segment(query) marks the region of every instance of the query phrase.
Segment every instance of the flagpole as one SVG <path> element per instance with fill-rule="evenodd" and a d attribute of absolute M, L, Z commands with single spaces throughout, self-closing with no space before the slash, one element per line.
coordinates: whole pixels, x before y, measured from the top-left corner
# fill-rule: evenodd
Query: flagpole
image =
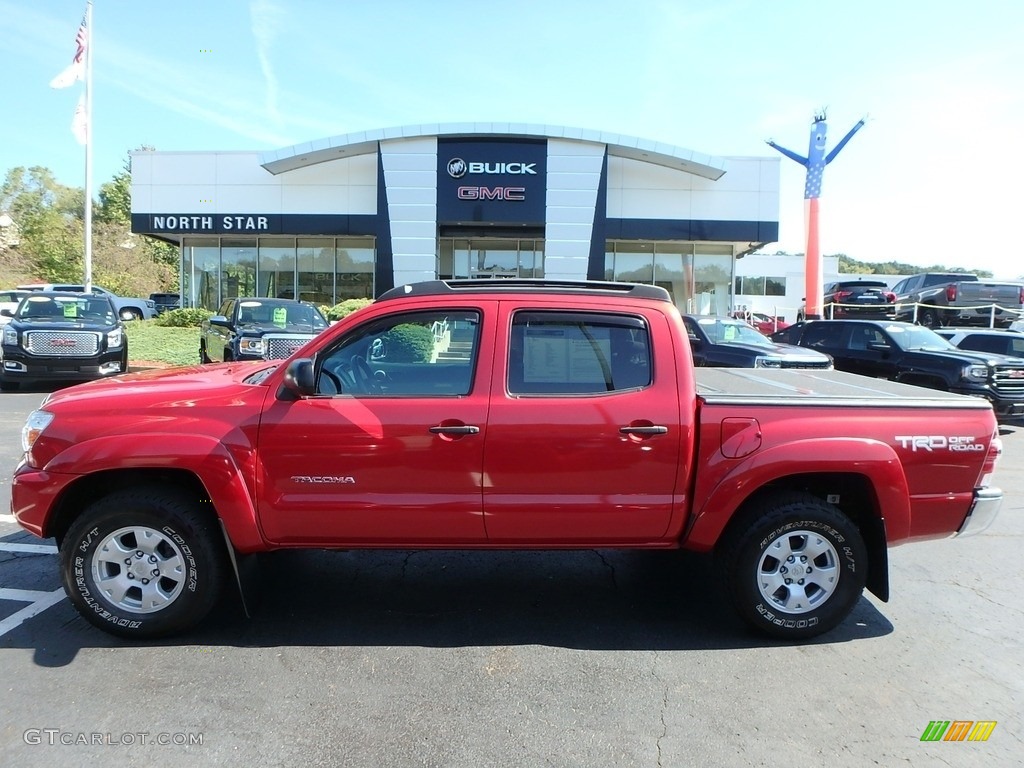
<path fill-rule="evenodd" d="M 84 287 L 86 292 L 90 292 L 92 287 L 92 107 L 91 100 L 92 78 L 92 39 L 93 33 L 92 0 L 88 0 L 86 12 L 86 32 L 87 38 L 85 48 L 85 130 L 86 134 L 85 153 L 85 193 L 84 216 Z"/>

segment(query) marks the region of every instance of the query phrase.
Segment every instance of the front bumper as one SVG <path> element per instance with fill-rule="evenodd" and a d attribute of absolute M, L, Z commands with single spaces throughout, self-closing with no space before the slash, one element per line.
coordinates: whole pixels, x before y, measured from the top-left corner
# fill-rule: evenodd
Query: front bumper
<path fill-rule="evenodd" d="M 1002 504 L 1003 496 L 1001 489 L 995 488 L 985 488 L 975 490 L 974 500 L 963 522 L 957 532 L 957 536 L 968 536 L 977 534 L 988 528 L 994 520 Z"/>
<path fill-rule="evenodd" d="M 69 484 L 75 480 L 78 476 L 55 473 L 31 467 L 23 461 L 16 469 L 11 482 L 11 513 L 24 529 L 39 537 L 47 537 L 52 535 L 49 529 L 57 499 Z"/>
<path fill-rule="evenodd" d="M 1015 418 L 1024 416 L 1024 392 L 1018 393 L 1014 392 L 1006 393 L 995 392 L 989 387 L 973 387 L 967 386 L 949 389 L 952 393 L 981 397 L 985 399 L 990 403 L 997 418 Z"/>
<path fill-rule="evenodd" d="M 124 353 L 122 349 L 102 353 L 98 356 L 80 357 L 56 357 L 25 354 L 20 348 L 4 347 L 0 368 L 0 380 L 12 382 L 55 381 L 80 381 L 102 378 L 128 372 L 123 369 Z"/>

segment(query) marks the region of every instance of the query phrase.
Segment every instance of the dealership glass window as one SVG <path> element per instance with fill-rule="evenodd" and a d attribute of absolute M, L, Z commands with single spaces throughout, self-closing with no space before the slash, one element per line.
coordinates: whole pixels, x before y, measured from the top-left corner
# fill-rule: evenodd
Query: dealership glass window
<path fill-rule="evenodd" d="M 227 298 L 253 296 L 256 290 L 256 239 L 221 239 L 221 299 Z"/>
<path fill-rule="evenodd" d="M 487 279 L 509 277 L 529 278 L 534 277 L 543 277 L 543 240 L 488 238 L 440 238 L 438 243 L 437 274 L 440 279 Z"/>
<path fill-rule="evenodd" d="M 303 301 L 308 301 L 318 305 L 332 305 L 335 292 L 335 239 L 329 238 L 298 238 L 297 243 L 297 291 L 295 297 Z"/>
<path fill-rule="evenodd" d="M 607 241 L 606 246 L 605 279 L 654 284 L 667 289 L 674 303 L 683 311 L 691 311 L 694 303 L 693 243 L 684 242 Z"/>
<path fill-rule="evenodd" d="M 331 304 L 354 298 L 372 298 L 374 294 L 375 241 L 370 238 L 338 238 L 336 242 L 337 253 L 335 298 Z"/>
<path fill-rule="evenodd" d="M 692 313 L 710 315 L 728 315 L 732 301 L 731 289 L 733 284 L 733 249 L 731 245 L 721 244 L 697 243 L 693 260 L 694 280 L 694 292 L 687 311 Z"/>
<path fill-rule="evenodd" d="M 750 296 L 785 296 L 785 288 L 786 282 L 784 277 L 742 276 L 736 276 L 735 281 L 735 294 Z"/>
<path fill-rule="evenodd" d="M 655 244 L 655 259 L 654 263 L 655 275 L 654 283 L 666 289 L 677 306 L 684 306 L 693 293 L 692 284 L 692 256 L 693 246 L 688 243 L 671 243 L 667 242 Z"/>
<path fill-rule="evenodd" d="M 183 274 L 182 293 L 186 302 L 183 306 L 199 307 L 214 311 L 220 305 L 220 251 L 218 238 L 185 238 L 182 247 Z"/>
<path fill-rule="evenodd" d="M 628 282 L 654 284 L 654 244 L 647 242 L 619 242 L 614 245 L 611 280 Z"/>
<path fill-rule="evenodd" d="M 294 298 L 296 255 L 294 239 L 268 238 L 261 238 L 259 244 L 258 281 L 257 296 L 273 298 Z"/>

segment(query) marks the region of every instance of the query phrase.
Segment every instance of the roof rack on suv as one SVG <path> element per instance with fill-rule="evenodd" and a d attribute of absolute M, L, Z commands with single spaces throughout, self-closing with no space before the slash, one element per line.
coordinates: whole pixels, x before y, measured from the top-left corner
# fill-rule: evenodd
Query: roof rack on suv
<path fill-rule="evenodd" d="M 556 293 L 594 292 L 625 295 L 635 298 L 645 298 L 663 301 L 672 301 L 667 289 L 653 285 L 591 280 L 582 281 L 520 278 L 516 279 L 473 280 L 432 280 L 398 286 L 383 293 L 376 301 L 382 301 L 405 296 L 422 296 L 460 293 L 512 293 L 533 292 Z"/>

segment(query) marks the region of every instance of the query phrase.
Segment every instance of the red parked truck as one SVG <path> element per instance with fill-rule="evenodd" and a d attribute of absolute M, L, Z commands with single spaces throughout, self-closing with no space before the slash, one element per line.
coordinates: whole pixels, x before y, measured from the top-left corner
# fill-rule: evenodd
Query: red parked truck
<path fill-rule="evenodd" d="M 990 484 L 1001 449 L 992 408 L 986 401 L 838 372 L 694 368 L 681 316 L 661 287 L 541 281 L 432 282 L 397 287 L 304 345 L 288 361 L 229 363 L 126 375 L 53 393 L 26 421 L 23 456 L 12 481 L 12 511 L 25 529 L 59 543 L 63 584 L 73 604 L 90 622 L 114 634 L 138 639 L 182 631 L 198 623 L 235 578 L 239 556 L 278 548 L 527 549 L 617 548 L 715 551 L 726 592 L 749 625 L 775 636 L 797 640 L 825 632 L 843 621 L 866 588 L 888 599 L 887 547 L 981 530 L 996 516 L 1003 494 Z"/>

